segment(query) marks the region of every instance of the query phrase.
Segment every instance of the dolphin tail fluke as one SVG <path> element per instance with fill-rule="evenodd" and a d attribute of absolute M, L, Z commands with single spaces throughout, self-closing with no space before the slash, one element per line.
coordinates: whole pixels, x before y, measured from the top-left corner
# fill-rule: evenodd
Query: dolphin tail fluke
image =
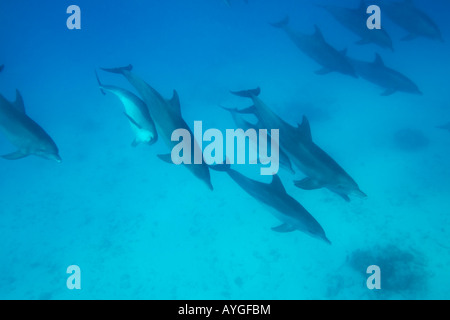
<path fill-rule="evenodd" d="M 96 78 L 99 86 L 100 88 L 101 93 L 104 95 L 106 95 L 105 91 L 103 89 L 103 85 L 100 80 L 98 74 L 96 70 L 95 72 Z"/>
<path fill-rule="evenodd" d="M 101 70 L 112 73 L 121 74 L 125 71 L 130 71 L 134 68 L 133 67 L 131 64 L 125 67 L 113 68 L 101 68 Z"/>
<path fill-rule="evenodd" d="M 276 28 L 284 28 L 288 26 L 289 24 L 289 16 L 286 16 L 284 19 L 278 22 L 274 23 L 270 23 L 270 25 Z"/>
<path fill-rule="evenodd" d="M 261 90 L 258 86 L 258 88 L 252 90 L 236 91 L 230 91 L 232 94 L 240 97 L 251 98 L 259 96 L 261 92 Z"/>

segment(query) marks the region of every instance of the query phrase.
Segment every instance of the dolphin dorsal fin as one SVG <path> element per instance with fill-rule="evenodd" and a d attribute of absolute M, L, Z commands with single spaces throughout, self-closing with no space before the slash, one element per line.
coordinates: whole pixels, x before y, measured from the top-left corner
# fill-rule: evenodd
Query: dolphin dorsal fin
<path fill-rule="evenodd" d="M 173 96 L 169 101 L 170 107 L 171 105 L 172 110 L 178 114 L 181 114 L 181 109 L 179 96 L 176 90 L 173 91 Z"/>
<path fill-rule="evenodd" d="M 301 136 L 302 140 L 309 142 L 312 142 L 312 137 L 310 125 L 309 120 L 305 117 L 307 116 L 303 116 L 303 119 L 302 124 L 299 124 L 297 129 L 299 133 Z"/>
<path fill-rule="evenodd" d="M 323 40 L 324 40 L 323 34 L 322 33 L 320 29 L 317 25 L 313 26 L 315 27 L 315 31 L 314 36 Z"/>
<path fill-rule="evenodd" d="M 26 112 L 23 99 L 19 91 L 17 89 L 16 91 L 16 99 L 14 103 L 13 104 L 16 109 L 20 111 L 24 114 L 26 114 Z"/>
<path fill-rule="evenodd" d="M 271 187 L 278 190 L 282 190 L 285 194 L 286 192 L 284 185 L 283 185 L 281 180 L 279 176 L 277 175 L 273 175 L 273 179 L 271 183 Z"/>
<path fill-rule="evenodd" d="M 376 57 L 374 63 L 379 66 L 385 66 L 385 65 L 382 58 L 381 57 L 377 52 Z"/>

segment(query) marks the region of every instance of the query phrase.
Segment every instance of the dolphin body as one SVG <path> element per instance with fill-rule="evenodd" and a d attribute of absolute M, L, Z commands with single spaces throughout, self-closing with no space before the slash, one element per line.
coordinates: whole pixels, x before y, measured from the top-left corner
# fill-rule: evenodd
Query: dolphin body
<path fill-rule="evenodd" d="M 406 0 L 401 2 L 381 0 L 378 1 L 383 12 L 395 23 L 410 33 L 405 37 L 402 40 L 406 41 L 415 39 L 418 37 L 423 37 L 443 41 L 441 31 L 434 21 L 425 13 L 414 5 L 413 0 Z"/>
<path fill-rule="evenodd" d="M 158 139 L 158 137 L 155 125 L 146 105 L 143 101 L 134 94 L 127 90 L 114 86 L 108 86 L 101 83 L 97 74 L 96 75 L 98 83 L 103 94 L 105 90 L 112 93 L 118 97 L 122 103 L 125 109 L 125 115 L 128 119 L 135 135 L 135 139 L 131 145 L 134 146 L 145 143 L 151 145 L 155 143 Z"/>
<path fill-rule="evenodd" d="M 131 72 L 133 66 L 129 65 L 129 67 L 109 69 L 102 69 L 102 70 L 123 75 L 136 89 L 149 109 L 150 114 L 153 118 L 159 135 L 171 150 L 175 147 L 176 143 L 171 140 L 172 133 L 178 129 L 184 129 L 188 131 L 192 138 L 194 135 L 187 124 L 182 117 L 178 93 L 174 90 L 172 99 L 168 100 L 164 99 L 158 92 L 138 76 Z M 186 167 L 198 178 L 206 183 L 210 190 L 214 190 L 210 180 L 210 174 L 208 165 L 203 160 L 201 164 L 195 164 L 192 160 L 192 164 L 185 164 Z M 193 148 L 192 155 L 196 153 L 201 154 L 202 151 L 193 137 L 192 148 Z M 169 163 L 173 163 L 171 159 L 171 154 L 157 156 L 162 160 Z"/>
<path fill-rule="evenodd" d="M 263 128 L 257 128 L 257 126 L 252 124 L 245 120 L 240 116 L 241 112 L 239 110 L 222 107 L 224 109 L 230 112 L 234 121 L 238 127 L 238 128 L 242 129 L 246 131 L 250 129 L 265 129 Z M 287 154 L 283 150 L 279 149 L 279 165 L 288 171 L 293 174 L 296 172 L 293 170 L 292 164 Z M 267 143 L 267 150 L 272 150 L 272 139 L 268 139 Z M 253 141 L 256 143 L 258 141 Z"/>
<path fill-rule="evenodd" d="M 253 180 L 230 168 L 230 164 L 219 165 L 211 166 L 211 169 L 225 172 L 244 190 L 251 196 L 271 209 L 273 215 L 282 222 L 282 225 L 271 229 L 274 231 L 283 233 L 292 232 L 298 230 L 311 236 L 322 240 L 329 244 L 331 244 L 321 226 L 309 212 L 297 201 L 289 195 L 287 193 L 278 175 L 274 175 L 271 184 L 267 184 Z"/>
<path fill-rule="evenodd" d="M 295 185 L 300 188 L 306 190 L 310 190 L 326 188 L 336 193 L 342 197 L 347 201 L 351 201 L 349 195 L 355 194 L 361 197 L 367 197 L 360 189 L 355 181 L 326 153 L 313 142 L 309 122 L 306 117 L 303 117 L 303 123 L 296 128 L 287 123 L 270 110 L 258 97 L 260 93 L 260 88 L 232 93 L 238 96 L 252 99 L 253 103 L 252 107 L 239 111 L 242 113 L 253 113 L 259 120 L 259 128 L 275 129 L 279 129 L 280 141 L 280 147 L 290 158 L 295 167 L 296 167 L 308 177 L 300 181 L 296 181 Z"/>
<path fill-rule="evenodd" d="M 0 94 L 0 129 L 6 136 L 9 141 L 19 149 L 17 151 L 7 155 L 1 157 L 8 160 L 17 160 L 31 155 L 35 155 L 47 159 L 61 162 L 61 158 L 59 154 L 58 148 L 50 136 L 34 121 L 26 115 L 24 103 L 19 91 L 16 91 L 16 101 L 12 103 L 8 101 Z"/>
<path fill-rule="evenodd" d="M 322 69 L 316 72 L 316 74 L 322 75 L 334 72 L 339 72 L 343 74 L 349 75 L 357 78 L 355 71 L 349 62 L 346 56 L 346 50 L 340 52 L 327 43 L 323 36 L 323 35 L 319 28 L 315 25 L 315 33 L 312 35 L 303 34 L 292 29 L 289 25 L 289 16 L 280 22 L 272 24 L 271 25 L 277 28 L 283 29 L 285 32 L 301 51 L 322 66 Z"/>
<path fill-rule="evenodd" d="M 376 58 L 374 62 L 366 62 L 354 59 L 350 59 L 350 61 L 359 76 L 385 89 L 381 96 L 389 96 L 399 91 L 414 94 L 422 95 L 422 93 L 416 84 L 404 75 L 386 66 L 383 61 L 380 55 L 376 53 Z"/>
<path fill-rule="evenodd" d="M 344 8 L 335 6 L 325 5 L 318 5 L 327 11 L 341 24 L 349 30 L 361 38 L 356 44 L 363 45 L 373 43 L 383 48 L 387 48 L 393 50 L 393 43 L 391 38 L 387 32 L 383 29 L 377 29 L 371 30 L 367 28 L 367 16 L 366 12 L 367 8 L 364 0 L 362 0 L 359 8 L 355 9 Z"/>
<path fill-rule="evenodd" d="M 449 131 L 450 133 L 450 123 L 446 123 L 448 124 L 442 126 L 438 126 L 437 128 Z"/>

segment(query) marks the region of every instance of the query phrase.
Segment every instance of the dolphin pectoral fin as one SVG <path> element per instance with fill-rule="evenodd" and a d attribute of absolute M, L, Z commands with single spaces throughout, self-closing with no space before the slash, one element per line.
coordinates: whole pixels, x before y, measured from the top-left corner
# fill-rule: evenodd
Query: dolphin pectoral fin
<path fill-rule="evenodd" d="M 296 186 L 301 189 L 306 190 L 314 190 L 319 189 L 323 187 L 323 184 L 322 184 L 318 181 L 308 177 L 302 180 L 294 182 L 295 186 Z"/>
<path fill-rule="evenodd" d="M 332 72 L 333 71 L 327 68 L 323 68 L 315 72 L 315 74 L 320 75 L 326 75 Z"/>
<path fill-rule="evenodd" d="M 288 224 L 283 224 L 277 227 L 272 228 L 273 231 L 281 233 L 287 233 L 292 232 L 296 230 L 296 228 Z"/>
<path fill-rule="evenodd" d="M 171 154 L 163 154 L 165 155 L 160 154 L 158 155 L 157 155 L 159 159 L 165 162 L 170 164 L 174 164 L 172 160 Z"/>
<path fill-rule="evenodd" d="M 123 114 L 129 119 L 129 121 L 139 129 L 141 130 L 143 129 L 142 126 L 137 123 L 133 118 L 126 113 Z"/>
<path fill-rule="evenodd" d="M 401 41 L 410 41 L 416 39 L 418 36 L 415 34 L 410 34 L 401 39 Z"/>
<path fill-rule="evenodd" d="M 389 96 L 395 93 L 396 91 L 395 89 L 391 88 L 387 89 L 380 95 L 383 96 Z"/>
<path fill-rule="evenodd" d="M 30 155 L 26 154 L 24 154 L 24 153 L 20 151 L 15 151 L 17 152 L 13 152 L 13 153 L 1 156 L 3 158 L 7 160 L 16 160 L 24 158 Z"/>
<path fill-rule="evenodd" d="M 349 196 L 345 194 L 338 194 L 347 202 L 351 202 L 351 200 Z"/>

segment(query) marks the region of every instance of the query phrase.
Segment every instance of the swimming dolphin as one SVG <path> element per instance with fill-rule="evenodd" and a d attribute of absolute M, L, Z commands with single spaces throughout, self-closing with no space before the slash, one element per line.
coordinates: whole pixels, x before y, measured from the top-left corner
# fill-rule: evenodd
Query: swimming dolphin
<path fill-rule="evenodd" d="M 435 22 L 425 13 L 420 9 L 415 6 L 412 0 L 407 0 L 400 2 L 393 1 L 379 0 L 380 6 L 385 14 L 395 23 L 410 33 L 403 39 L 405 41 L 414 39 L 418 37 L 424 37 L 439 40 L 443 42 L 442 34 Z"/>
<path fill-rule="evenodd" d="M 211 169 L 225 172 L 245 191 L 254 198 L 270 208 L 273 215 L 282 222 L 282 225 L 271 229 L 274 231 L 283 233 L 292 232 L 298 230 L 311 236 L 322 240 L 329 244 L 331 244 L 321 226 L 309 212 L 297 201 L 289 195 L 287 193 L 278 175 L 274 175 L 271 184 L 267 184 L 253 180 L 230 168 L 230 164 L 212 165 Z"/>
<path fill-rule="evenodd" d="M 230 108 L 222 107 L 224 109 L 230 112 L 234 121 L 238 127 L 238 128 L 242 129 L 246 131 L 250 129 L 256 129 L 254 130 L 265 129 L 263 128 L 257 128 L 257 125 L 252 124 L 245 120 L 240 116 L 241 112 L 239 110 Z M 295 175 L 295 171 L 293 169 L 292 164 L 287 154 L 283 150 L 279 149 L 279 165 L 291 173 Z M 267 150 L 272 150 L 272 139 L 268 139 L 267 143 Z M 258 141 L 252 141 L 256 143 Z"/>
<path fill-rule="evenodd" d="M 448 124 L 442 126 L 438 126 L 437 128 L 445 130 L 450 131 L 450 123 L 446 123 Z"/>
<path fill-rule="evenodd" d="M 158 139 L 156 128 L 145 103 L 134 94 L 127 90 L 113 86 L 106 86 L 101 83 L 97 73 L 95 74 L 102 93 L 105 94 L 104 90 L 112 93 L 118 97 L 122 103 L 125 109 L 125 115 L 128 119 L 135 135 L 135 139 L 132 144 L 133 147 L 143 143 L 146 143 L 150 145 L 154 144 Z"/>
<path fill-rule="evenodd" d="M 422 93 L 416 84 L 404 75 L 386 66 L 383 61 L 380 55 L 376 53 L 376 58 L 374 62 L 366 62 L 353 59 L 349 60 L 359 76 L 385 89 L 381 96 L 388 96 L 393 94 L 398 91 L 415 94 L 422 95 Z"/>
<path fill-rule="evenodd" d="M 377 29 L 371 30 L 367 28 L 367 15 L 366 13 L 367 7 L 364 0 L 362 0 L 358 9 L 352 9 L 328 5 L 318 5 L 327 11 L 341 24 L 349 30 L 361 38 L 356 44 L 362 45 L 372 43 L 384 48 L 390 48 L 393 52 L 393 45 L 392 40 L 388 33 L 383 29 Z"/>
<path fill-rule="evenodd" d="M 24 103 L 19 91 L 16 91 L 16 101 L 12 103 L 8 101 L 0 94 L 0 129 L 6 136 L 9 141 L 19 149 L 17 151 L 7 155 L 1 157 L 8 160 L 17 160 L 31 155 L 35 155 L 47 159 L 61 162 L 58 149 L 55 143 L 49 135 L 34 121 L 26 115 Z"/>
<path fill-rule="evenodd" d="M 301 189 L 309 190 L 326 188 L 336 193 L 342 197 L 347 201 L 351 201 L 349 195 L 354 194 L 361 197 L 367 197 L 360 189 L 355 181 L 326 153 L 313 142 L 309 122 L 306 117 L 303 117 L 303 122 L 296 128 L 287 123 L 279 117 L 258 98 L 261 89 L 259 88 L 253 90 L 232 92 L 234 95 L 249 98 L 254 102 L 252 107 L 239 111 L 242 113 L 252 113 L 260 120 L 259 127 L 268 129 L 279 129 L 280 143 L 280 147 L 289 157 L 294 165 L 308 177 L 294 184 Z"/>
<path fill-rule="evenodd" d="M 315 73 L 321 75 L 333 72 L 339 72 L 348 75 L 358 78 L 352 66 L 346 57 L 346 50 L 340 52 L 326 42 L 319 28 L 315 25 L 315 33 L 312 35 L 307 35 L 293 30 L 289 25 L 289 17 L 287 17 L 279 23 L 270 24 L 276 28 L 283 29 L 289 37 L 301 51 L 322 66 L 322 69 Z"/>
<path fill-rule="evenodd" d="M 2 72 L 4 68 L 4 65 L 1 65 L 0 68 L 0 72 Z"/>
<path fill-rule="evenodd" d="M 123 75 L 136 89 L 146 104 L 155 123 L 159 135 L 171 150 L 176 146 L 177 142 L 172 142 L 171 137 L 173 132 L 178 129 L 184 129 L 188 131 L 192 138 L 194 135 L 187 124 L 182 117 L 178 93 L 174 90 L 172 99 L 167 100 L 159 93 L 142 79 L 131 72 L 133 66 L 129 65 L 128 67 L 108 69 L 102 69 L 102 70 Z M 208 165 L 203 160 L 201 164 L 195 164 L 193 160 L 191 164 L 185 164 L 186 167 L 198 178 L 206 183 L 210 190 L 214 190 L 210 180 L 210 174 Z M 192 146 L 193 150 L 192 154 L 199 153 L 201 155 L 202 151 L 197 143 L 193 137 Z M 173 163 L 171 159 L 171 154 L 157 156 L 162 160 L 169 163 Z"/>

